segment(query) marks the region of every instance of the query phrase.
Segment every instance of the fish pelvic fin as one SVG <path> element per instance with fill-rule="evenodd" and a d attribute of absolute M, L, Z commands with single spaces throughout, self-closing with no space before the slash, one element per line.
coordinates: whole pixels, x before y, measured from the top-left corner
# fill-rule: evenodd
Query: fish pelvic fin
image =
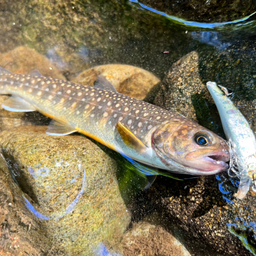
<path fill-rule="evenodd" d="M 63 136 L 71 134 L 78 131 L 74 128 L 65 123 L 60 122 L 55 120 L 52 120 L 50 123 L 46 132 L 48 135 L 55 136 Z"/>
<path fill-rule="evenodd" d="M 100 89 L 108 91 L 117 92 L 115 88 L 112 83 L 109 82 L 103 75 L 99 75 L 96 81 L 95 82 L 94 87 Z"/>
<path fill-rule="evenodd" d="M 25 100 L 17 96 L 12 96 L 7 99 L 7 100 L 2 103 L 2 107 L 6 110 L 8 111 L 19 112 L 30 112 L 38 110 L 35 107 Z"/>

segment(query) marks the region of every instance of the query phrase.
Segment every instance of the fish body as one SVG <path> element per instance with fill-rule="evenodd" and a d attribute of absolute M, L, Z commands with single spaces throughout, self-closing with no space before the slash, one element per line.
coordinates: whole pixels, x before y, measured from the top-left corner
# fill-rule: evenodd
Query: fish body
<path fill-rule="evenodd" d="M 249 124 L 245 118 L 240 111 L 236 108 L 232 102 L 218 86 L 215 82 L 208 82 L 207 87 L 210 93 L 213 98 L 218 110 L 221 120 L 224 131 L 231 144 L 231 148 L 233 157 L 232 157 L 231 161 L 237 168 L 239 172 L 240 183 L 237 195 L 236 194 L 237 198 L 242 199 L 244 198 L 250 187 L 251 181 L 255 182 L 256 174 L 256 141 L 254 133 L 251 129 Z"/>
<path fill-rule="evenodd" d="M 1 105 L 8 111 L 38 111 L 55 120 L 50 123 L 47 133 L 51 135 L 66 135 L 78 131 L 129 158 L 152 167 L 174 172 L 195 175 L 207 175 L 214 174 L 227 169 L 229 158 L 228 146 L 224 140 L 210 131 L 175 112 L 165 110 L 156 106 L 121 94 L 115 91 L 114 87 L 102 76 L 94 87 L 85 86 L 70 82 L 41 76 L 38 72 L 28 75 L 21 75 L 13 74 L 0 67 L 0 94 L 8 94 L 13 95 Z"/>

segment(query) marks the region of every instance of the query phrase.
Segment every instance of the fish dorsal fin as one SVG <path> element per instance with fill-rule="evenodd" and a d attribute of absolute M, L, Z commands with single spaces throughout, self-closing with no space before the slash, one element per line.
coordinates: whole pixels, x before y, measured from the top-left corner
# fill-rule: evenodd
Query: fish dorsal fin
<path fill-rule="evenodd" d="M 17 96 L 12 96 L 7 99 L 7 100 L 2 103 L 2 107 L 6 110 L 16 112 L 30 112 L 38 110 L 32 105 L 23 99 Z"/>
<path fill-rule="evenodd" d="M 41 76 L 42 78 L 42 74 L 36 69 L 32 70 L 29 72 L 30 77 L 31 76 L 36 76 L 40 77 Z"/>
<path fill-rule="evenodd" d="M 94 87 L 99 89 L 115 92 L 117 92 L 115 88 L 103 75 L 99 75 L 96 81 L 95 82 Z"/>
<path fill-rule="evenodd" d="M 48 135 L 55 136 L 63 136 L 71 134 L 77 131 L 72 127 L 65 123 L 60 122 L 58 121 L 52 120 L 50 123 L 46 132 Z"/>
<path fill-rule="evenodd" d="M 12 74 L 10 71 L 2 67 L 0 67 L 0 74 L 3 74 L 1 75 L 6 74 Z"/>
<path fill-rule="evenodd" d="M 145 153 L 147 150 L 148 152 L 148 147 L 139 139 L 128 129 L 121 123 L 119 121 L 117 124 L 117 129 L 121 137 L 123 142 L 130 148 L 131 148 L 139 153 Z"/>

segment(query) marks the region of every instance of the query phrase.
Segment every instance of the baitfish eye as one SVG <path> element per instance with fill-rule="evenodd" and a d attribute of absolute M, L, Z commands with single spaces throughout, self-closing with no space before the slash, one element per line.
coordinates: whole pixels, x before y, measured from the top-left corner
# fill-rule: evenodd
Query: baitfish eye
<path fill-rule="evenodd" d="M 194 139 L 197 144 L 201 146 L 205 146 L 209 145 L 209 141 L 208 137 L 204 134 L 197 134 Z"/>

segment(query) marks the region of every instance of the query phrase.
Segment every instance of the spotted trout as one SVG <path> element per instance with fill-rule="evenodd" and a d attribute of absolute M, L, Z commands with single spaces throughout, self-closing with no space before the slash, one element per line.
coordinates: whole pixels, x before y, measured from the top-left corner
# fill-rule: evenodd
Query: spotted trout
<path fill-rule="evenodd" d="M 220 172 L 228 168 L 229 152 L 227 142 L 209 130 L 173 111 L 168 111 L 156 106 L 118 93 L 110 82 L 103 76 L 99 77 L 94 87 L 87 86 L 42 76 L 38 71 L 27 75 L 14 74 L 0 67 L 0 94 L 12 95 L 2 105 L 5 110 L 22 112 L 37 111 L 52 119 L 46 134 L 62 136 L 77 132 L 81 133 L 99 142 L 113 150 L 137 162 L 154 168 L 182 174 L 199 175 L 208 175 Z"/>
<path fill-rule="evenodd" d="M 254 132 L 251 129 L 249 124 L 245 118 L 239 110 L 235 106 L 232 102 L 226 95 L 225 91 L 221 90 L 227 88 L 220 87 L 214 82 L 207 82 L 207 87 L 214 100 L 221 118 L 223 128 L 226 135 L 229 141 L 231 148 L 231 157 L 230 166 L 232 170 L 236 173 L 236 169 L 238 170 L 237 175 L 240 180 L 238 191 L 235 196 L 239 199 L 243 199 L 246 195 L 249 190 L 251 184 L 253 190 L 256 191 L 256 140 Z"/>

